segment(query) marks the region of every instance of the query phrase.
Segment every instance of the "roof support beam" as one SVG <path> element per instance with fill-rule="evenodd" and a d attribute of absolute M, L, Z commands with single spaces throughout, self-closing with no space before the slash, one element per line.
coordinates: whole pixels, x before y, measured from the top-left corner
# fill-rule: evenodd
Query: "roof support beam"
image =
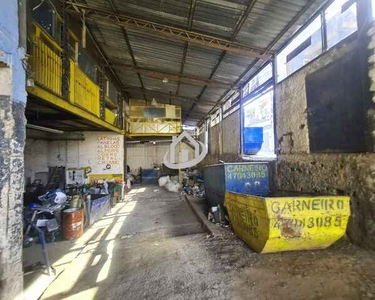
<path fill-rule="evenodd" d="M 179 28 L 140 19 L 124 15 L 97 9 L 93 9 L 86 5 L 73 3 L 67 0 L 67 4 L 71 4 L 71 6 L 67 5 L 67 11 L 71 13 L 77 13 L 77 8 L 82 12 L 84 9 L 86 19 L 113 25 L 123 26 L 122 27 L 145 32 L 169 39 L 183 41 L 193 43 L 201 46 L 225 51 L 253 58 L 259 58 L 265 60 L 272 58 L 272 53 L 259 48 L 252 47 L 231 41 Z"/>
<path fill-rule="evenodd" d="M 206 104 L 211 106 L 211 105 L 217 103 L 213 101 L 201 100 L 196 98 L 192 98 L 184 96 L 171 94 L 172 93 L 166 93 L 155 90 L 145 89 L 145 88 L 130 86 L 126 86 L 122 88 L 125 91 L 139 91 L 143 92 L 147 94 L 154 94 L 162 96 L 166 96 L 164 97 L 169 100 L 171 98 L 190 101 L 200 103 L 206 105 Z"/>
<path fill-rule="evenodd" d="M 298 20 L 311 6 L 314 2 L 313 0 L 310 0 L 293 18 L 287 25 L 277 36 L 268 46 L 266 49 L 270 50 L 287 32 Z M 238 85 L 243 78 L 256 64 L 259 60 L 254 60 L 249 66 L 241 75 L 236 81 L 236 82 L 233 84 Z M 200 120 L 198 124 L 202 122 L 206 117 L 208 115 L 219 106 L 221 102 L 230 91 L 232 89 L 228 89 L 217 102 L 217 104 L 209 111 L 205 117 Z"/>
<path fill-rule="evenodd" d="M 257 0 L 250 0 L 250 2 L 242 16 L 238 19 L 237 23 L 231 37 L 230 41 L 233 41 L 236 37 L 248 17 L 254 6 Z M 229 52 L 224 50 L 221 54 L 221 55 L 219 59 L 213 69 L 210 75 L 209 79 L 212 79 L 215 74 L 221 63 L 224 59 L 227 52 Z M 207 88 L 207 84 L 206 86 L 204 86 L 201 92 L 197 98 L 201 98 Z M 188 118 L 193 109 L 194 109 L 195 105 L 193 103 L 193 105 L 184 119 Z M 232 89 L 233 87 L 229 88 Z"/>
<path fill-rule="evenodd" d="M 167 78 L 168 80 L 180 82 L 180 81 L 188 84 L 201 85 L 214 85 L 222 87 L 232 87 L 232 84 L 228 82 L 209 80 L 203 78 L 192 76 L 185 76 L 180 73 L 171 73 L 145 68 L 130 65 L 122 64 L 110 64 L 105 67 L 122 70 L 133 70 L 140 74 L 148 76 L 154 78 L 158 78 L 162 79 Z"/>
<path fill-rule="evenodd" d="M 121 30 L 125 41 L 130 55 L 131 56 L 134 67 L 137 67 L 137 63 L 131 46 L 128 35 L 124 27 L 120 26 L 120 28 Z M 112 0 L 108 0 L 111 6 L 113 12 L 116 14 L 118 13 L 117 9 L 115 5 Z M 142 88 L 144 88 L 144 84 L 141 76 L 139 72 L 137 72 L 137 75 Z M 145 93 L 144 95 L 143 93 L 144 100 L 148 101 L 147 100 Z"/>
<path fill-rule="evenodd" d="M 191 0 L 191 2 L 189 11 L 188 28 L 187 28 L 190 32 L 192 28 L 195 11 L 196 4 L 196 0 Z M 185 42 L 183 53 L 182 62 L 181 60 L 180 74 L 183 74 L 186 60 L 189 43 L 187 42 Z M 179 93 L 180 86 L 181 82 L 179 80 L 176 91 L 177 96 Z"/>
<path fill-rule="evenodd" d="M 100 56 L 107 65 L 108 63 L 108 59 L 104 53 L 102 48 L 101 48 L 91 32 L 89 27 L 87 23 L 86 26 L 86 30 L 94 45 Z M 74 7 L 77 5 L 74 1 L 77 1 L 75 0 L 72 1 L 74 2 L 70 1 L 69 4 L 67 0 L 66 3 L 65 10 L 67 10 L 67 6 L 70 6 L 70 9 L 73 9 L 75 12 L 80 14 L 81 15 L 80 18 L 81 22 L 85 22 L 84 21 L 82 17 L 82 11 L 80 12 L 78 8 Z M 113 76 L 117 82 L 120 88 L 122 86 L 122 82 L 121 81 L 116 74 L 113 69 L 110 69 L 111 72 Z"/>

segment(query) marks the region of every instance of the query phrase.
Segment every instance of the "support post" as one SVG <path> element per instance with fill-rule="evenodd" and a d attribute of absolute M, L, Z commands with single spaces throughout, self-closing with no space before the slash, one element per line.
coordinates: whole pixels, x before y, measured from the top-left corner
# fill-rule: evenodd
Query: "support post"
<path fill-rule="evenodd" d="M 124 129 L 124 104 L 123 106 L 124 99 L 122 93 L 117 93 L 117 100 L 118 108 L 117 121 L 117 125 L 120 129 Z"/>
<path fill-rule="evenodd" d="M 22 249 L 23 226 L 22 217 L 24 181 L 24 151 L 26 132 L 25 126 L 26 122 L 25 114 L 26 98 L 26 74 L 24 66 L 26 29 L 23 25 L 26 21 L 25 2 L 13 0 L 1 1 L 0 20 L 0 29 L 1 33 L 0 42 L 0 159 L 0 299 L 6 299 L 19 300 L 24 299 L 23 292 Z"/>
<path fill-rule="evenodd" d="M 60 45 L 62 49 L 61 55 L 62 63 L 62 96 L 65 100 L 69 100 L 69 94 L 70 86 L 69 88 L 70 78 L 70 71 L 69 48 L 69 16 L 66 9 L 66 0 L 60 0 L 61 12 L 62 21 L 61 24 L 61 40 Z"/>
<path fill-rule="evenodd" d="M 374 52 L 369 45 L 374 38 L 369 36 L 368 32 L 371 27 L 374 28 L 372 14 L 372 0 L 363 0 L 361 1 L 357 1 L 357 16 L 358 26 L 357 49 L 356 48 L 361 71 L 361 79 L 363 103 L 363 115 L 366 119 L 367 125 L 365 135 L 366 151 L 371 152 L 375 152 L 375 144 L 373 132 L 375 127 L 373 119 L 374 111 L 374 104 L 372 100 L 373 95 L 370 89 L 373 82 L 373 78 L 370 79 L 369 72 L 372 68 L 373 64 L 369 64 L 369 58 Z"/>
<path fill-rule="evenodd" d="M 105 120 L 105 102 L 106 86 L 105 71 L 104 66 L 104 62 L 102 59 L 100 63 L 99 78 L 100 97 L 100 118 L 103 120 Z"/>
<path fill-rule="evenodd" d="M 124 171 L 124 177 L 125 187 L 127 184 L 127 137 L 126 118 L 125 113 L 123 109 L 122 108 L 123 117 L 123 122 L 124 136 L 123 140 L 124 156 L 124 167 L 123 165 Z M 127 100 L 128 100 L 128 98 L 127 94 L 121 94 L 122 102 L 122 106 L 123 108 L 123 102 Z M 125 201 L 126 189 L 127 188 L 124 188 L 123 197 L 123 201 Z"/>

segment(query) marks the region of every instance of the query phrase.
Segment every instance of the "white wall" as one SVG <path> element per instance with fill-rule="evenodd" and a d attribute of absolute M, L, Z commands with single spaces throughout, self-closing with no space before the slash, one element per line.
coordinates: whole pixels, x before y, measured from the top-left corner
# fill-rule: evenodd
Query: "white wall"
<path fill-rule="evenodd" d="M 158 143 L 155 145 L 148 143 L 144 144 L 127 144 L 127 162 L 132 172 L 141 167 L 145 169 L 152 168 L 154 164 L 160 165 L 166 152 L 169 150 L 170 143 Z"/>
<path fill-rule="evenodd" d="M 84 141 L 70 141 L 66 140 L 56 141 L 48 141 L 31 139 L 27 139 L 25 151 L 25 178 L 30 177 L 31 183 L 35 178 L 35 173 L 40 172 L 48 172 L 48 167 L 63 166 L 67 169 L 72 168 L 79 168 L 90 167 L 92 171 L 89 175 L 102 174 L 123 174 L 123 162 L 124 156 L 123 139 L 123 135 L 109 132 L 83 132 L 84 137 Z M 110 169 L 106 169 L 106 165 L 110 165 Z"/>
<path fill-rule="evenodd" d="M 169 149 L 171 143 L 160 143 L 154 144 L 150 143 L 140 144 L 141 143 L 135 144 L 127 144 L 127 162 L 132 172 L 133 172 L 141 167 L 145 169 L 152 168 L 154 164 L 161 165 L 163 161 L 163 158 L 165 154 Z M 194 151 L 190 147 L 183 143 L 182 149 L 189 151 L 189 159 L 192 159 L 194 156 Z"/>
<path fill-rule="evenodd" d="M 26 177 L 30 177 L 31 183 L 35 178 L 35 172 L 48 172 L 48 167 L 63 166 L 67 169 L 72 168 L 83 168 L 90 167 L 92 171 L 89 175 L 102 174 L 123 174 L 123 160 L 124 156 L 123 141 L 123 136 L 119 134 L 108 132 L 83 132 L 84 137 L 84 141 L 64 140 L 59 141 L 27 140 L 25 155 L 25 173 Z M 169 150 L 170 142 L 153 144 L 151 143 L 139 144 L 127 144 L 127 163 L 132 171 L 142 168 L 152 168 L 154 164 L 161 165 L 165 154 Z M 189 151 L 189 159 L 193 159 L 194 151 L 184 143 L 181 149 Z M 109 169 L 105 169 L 108 164 L 112 167 Z"/>
<path fill-rule="evenodd" d="M 91 174 L 123 174 L 123 160 L 124 156 L 123 143 L 123 135 L 107 132 L 84 132 L 85 141 L 54 141 L 49 143 L 48 160 L 49 166 L 64 166 L 67 168 L 81 168 L 90 167 L 92 170 Z M 106 165 L 110 165 L 110 169 L 106 169 Z"/>
<path fill-rule="evenodd" d="M 32 183 L 35 179 L 35 173 L 44 172 L 48 172 L 48 142 L 46 141 L 40 140 L 26 139 L 26 142 L 24 152 L 24 158 L 25 178 L 25 182 L 29 181 Z"/>

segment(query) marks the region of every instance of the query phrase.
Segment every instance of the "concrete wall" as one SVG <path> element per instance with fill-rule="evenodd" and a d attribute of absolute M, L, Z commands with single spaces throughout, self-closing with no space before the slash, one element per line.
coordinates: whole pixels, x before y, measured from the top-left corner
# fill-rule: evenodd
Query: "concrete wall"
<path fill-rule="evenodd" d="M 161 165 L 165 154 L 169 149 L 170 143 L 158 143 L 154 145 L 149 143 L 142 144 L 127 144 L 127 162 L 132 172 L 140 168 L 147 169 L 152 168 L 154 164 Z"/>
<path fill-rule="evenodd" d="M 339 46 L 327 52 L 277 85 L 277 106 L 276 111 L 278 147 L 278 159 L 275 179 L 276 187 L 280 189 L 308 192 L 312 192 L 320 194 L 343 194 L 351 196 L 352 217 L 349 224 L 348 235 L 355 243 L 370 247 L 375 248 L 375 154 L 371 153 L 355 154 L 311 154 L 309 148 L 309 139 L 307 117 L 307 105 L 305 80 L 306 76 L 341 57 L 351 51 L 362 52 L 363 48 L 358 40 L 353 40 Z M 349 128 L 342 128 L 342 130 L 349 130 Z"/>
<path fill-rule="evenodd" d="M 24 113 L 26 100 L 25 81 L 25 71 L 22 65 L 25 49 L 20 48 L 18 8 L 18 0 L 9 0 L 1 2 L 0 19 L 0 299 L 21 299 L 23 286 L 22 261 L 22 210 L 24 170 L 23 155 L 25 136 L 25 118 Z M 24 45 L 24 41 L 20 42 Z"/>
<path fill-rule="evenodd" d="M 368 52 L 369 58 L 368 60 L 369 66 L 370 92 L 372 99 L 371 103 L 368 108 L 368 135 L 373 146 L 371 151 L 375 152 L 375 26 L 372 26 L 368 32 L 369 39 L 369 46 L 368 44 L 369 54 Z"/>
<path fill-rule="evenodd" d="M 63 166 L 67 168 L 79 168 L 90 167 L 92 170 L 91 175 L 98 174 L 123 174 L 123 136 L 114 133 L 106 132 L 83 132 L 84 141 L 77 141 L 67 140 L 53 141 L 39 140 L 44 137 L 39 133 L 38 139 L 29 138 L 26 140 L 25 157 L 25 177 L 32 182 L 35 178 L 35 173 L 40 172 L 48 172 L 48 167 Z M 149 143 L 127 144 L 127 162 L 132 172 L 140 168 L 152 168 L 154 164 L 161 165 L 165 154 L 169 150 L 170 142 L 153 144 Z M 112 158 L 110 156 L 103 160 L 98 159 L 98 140 L 104 137 L 111 138 L 119 138 L 119 147 Z M 182 150 L 189 150 L 189 159 L 193 158 L 194 154 L 193 150 L 187 145 L 183 143 Z M 107 164 L 111 164 L 111 169 L 105 169 Z"/>
<path fill-rule="evenodd" d="M 49 166 L 64 166 L 67 168 L 81 168 L 90 167 L 92 171 L 90 175 L 99 174 L 123 174 L 123 160 L 124 156 L 123 145 L 123 137 L 122 135 L 110 132 L 83 132 L 85 140 L 83 141 L 57 141 L 49 142 L 48 161 Z M 110 169 L 105 168 L 110 164 Z"/>
<path fill-rule="evenodd" d="M 110 132 L 83 132 L 84 141 L 70 140 L 50 141 L 28 138 L 26 142 L 25 153 L 25 178 L 29 177 L 31 182 L 35 179 L 35 173 L 40 172 L 48 172 L 49 167 L 63 166 L 67 169 L 72 168 L 83 168 L 90 167 L 92 171 L 89 175 L 101 174 L 123 174 L 123 160 L 124 156 L 123 139 L 122 135 Z M 107 165 L 111 166 L 107 170 Z M 69 138 L 69 136 L 64 137 Z"/>
<path fill-rule="evenodd" d="M 25 149 L 24 154 L 25 174 L 25 178 L 26 182 L 31 183 L 35 180 L 35 174 L 42 172 L 48 172 L 48 143 L 47 141 L 31 139 L 26 139 Z"/>
<path fill-rule="evenodd" d="M 147 169 L 151 168 L 155 165 L 153 164 L 160 165 L 163 163 L 163 158 L 169 149 L 171 142 L 163 143 L 157 143 L 156 144 L 148 143 L 140 144 L 142 143 L 131 144 L 127 144 L 127 162 L 132 172 L 133 172 L 140 168 Z M 184 143 L 181 149 L 189 151 L 189 159 L 193 158 L 194 154 L 193 150 Z"/>
<path fill-rule="evenodd" d="M 201 167 L 212 164 L 216 164 L 220 160 L 231 162 L 242 161 L 241 153 L 240 140 L 240 110 L 236 111 L 227 117 L 218 124 L 209 129 L 209 151 L 207 157 L 198 165 Z M 203 133 L 199 138 L 199 140 L 204 141 Z"/>
<path fill-rule="evenodd" d="M 230 115 L 222 121 L 223 147 L 223 155 L 231 155 L 236 157 L 240 154 L 241 150 L 240 143 L 240 110 L 237 111 Z"/>
<path fill-rule="evenodd" d="M 307 105 L 305 79 L 308 75 L 339 59 L 351 51 L 355 51 L 367 61 L 368 57 L 366 53 L 367 41 L 362 37 L 358 39 L 350 39 L 325 53 L 277 85 L 276 116 L 278 155 L 276 166 L 271 165 L 272 170 L 274 167 L 275 188 L 279 189 L 330 195 L 343 194 L 351 196 L 352 215 L 348 230 L 348 234 L 352 241 L 363 246 L 375 249 L 375 153 L 359 153 L 355 154 L 341 153 L 310 153 L 309 130 L 307 119 Z M 209 129 L 209 153 L 199 167 L 214 164 L 221 160 L 228 162 L 243 161 L 240 154 L 240 112 L 237 111 L 217 125 Z M 363 134 L 367 136 L 365 141 L 373 139 L 369 149 L 375 149 L 375 100 L 371 103 L 366 103 L 367 117 L 367 127 Z M 371 65 L 370 75 L 372 82 L 371 91 L 375 93 L 375 27 L 370 34 L 372 38 L 370 46 L 372 53 L 369 61 Z M 204 141 L 204 134 L 200 135 L 199 140 Z M 366 79 L 363 79 L 363 87 L 367 85 Z"/>

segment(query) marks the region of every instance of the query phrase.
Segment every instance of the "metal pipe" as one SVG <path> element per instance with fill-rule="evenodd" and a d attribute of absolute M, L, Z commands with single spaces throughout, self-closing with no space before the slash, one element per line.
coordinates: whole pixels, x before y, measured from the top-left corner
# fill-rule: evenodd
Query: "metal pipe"
<path fill-rule="evenodd" d="M 126 144 L 132 144 L 149 143 L 155 144 L 158 143 L 170 143 L 173 141 L 171 140 L 147 140 L 143 141 L 137 140 L 139 141 L 126 141 Z"/>
<path fill-rule="evenodd" d="M 27 138 L 28 139 L 34 140 L 51 141 L 83 141 L 86 139 L 82 138 L 50 138 L 36 137 L 28 135 Z"/>
<path fill-rule="evenodd" d="M 83 22 L 82 27 L 82 48 L 86 49 L 86 23 L 85 14 L 85 10 L 82 10 L 82 24 Z"/>
<path fill-rule="evenodd" d="M 63 131 L 54 129 L 41 126 L 39 126 L 31 124 L 27 124 L 26 126 L 27 128 L 41 131 L 53 133 L 59 134 L 63 134 L 65 132 Z"/>

